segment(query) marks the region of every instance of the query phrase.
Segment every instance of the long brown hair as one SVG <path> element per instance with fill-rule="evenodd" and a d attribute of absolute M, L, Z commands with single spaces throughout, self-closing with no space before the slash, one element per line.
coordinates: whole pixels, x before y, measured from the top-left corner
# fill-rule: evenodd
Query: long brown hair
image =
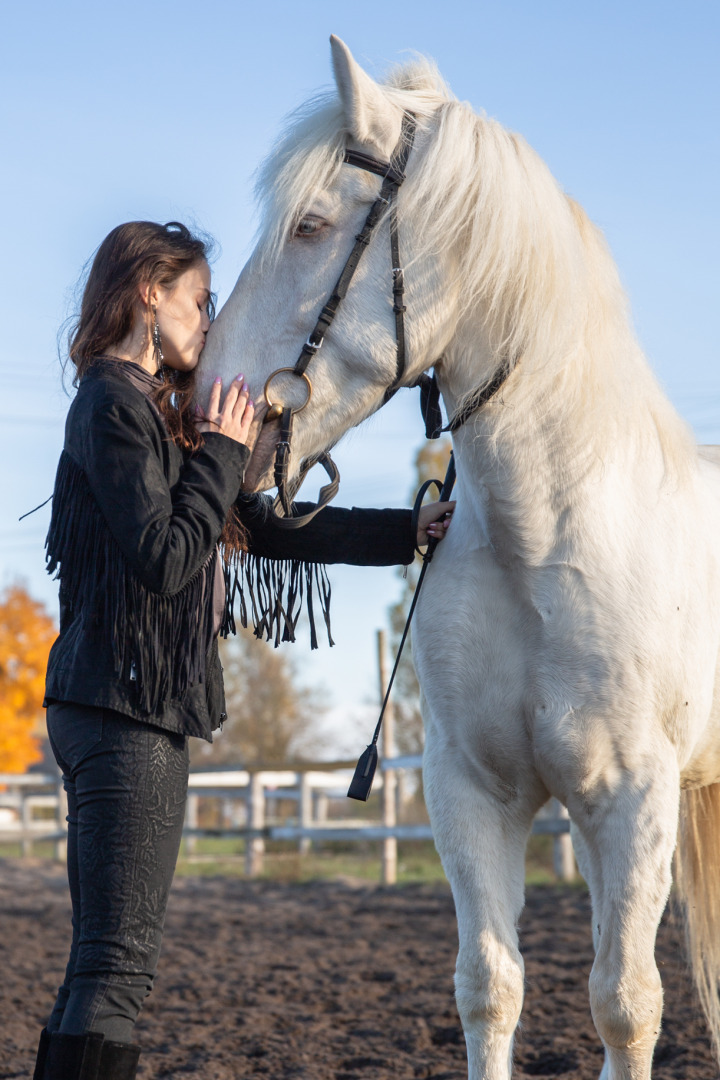
<path fill-rule="evenodd" d="M 105 355 L 134 329 L 135 307 L 142 285 L 170 287 L 180 276 L 199 262 L 210 258 L 212 241 L 191 234 L 187 227 L 176 221 L 164 225 L 146 221 L 135 221 L 120 225 L 111 231 L 95 253 L 84 287 L 79 317 L 69 333 L 68 354 L 75 367 L 73 385 L 77 384 L 96 359 Z M 164 419 L 171 439 L 186 449 L 197 449 L 203 441 L 192 419 L 196 385 L 195 371 L 182 372 L 165 367 L 163 385 L 155 392 L 154 399 Z"/>
<path fill-rule="evenodd" d="M 141 285 L 169 287 L 185 272 L 202 260 L 209 260 L 213 247 L 211 239 L 193 236 L 184 224 L 172 221 L 164 225 L 145 221 L 135 221 L 118 226 L 105 238 L 93 258 L 83 291 L 79 318 L 69 332 L 68 355 L 75 367 L 73 384 L 77 385 L 89 367 L 131 332 L 134 326 L 136 303 Z M 203 445 L 203 437 L 193 422 L 196 387 L 196 371 L 181 372 L 167 367 L 163 369 L 163 384 L 154 394 L 154 400 L 165 421 L 171 439 L 185 449 L 194 450 Z M 221 538 L 225 556 L 248 549 L 248 537 L 236 509 L 231 507 Z M 215 313 L 212 296 L 209 303 L 210 318 Z"/>

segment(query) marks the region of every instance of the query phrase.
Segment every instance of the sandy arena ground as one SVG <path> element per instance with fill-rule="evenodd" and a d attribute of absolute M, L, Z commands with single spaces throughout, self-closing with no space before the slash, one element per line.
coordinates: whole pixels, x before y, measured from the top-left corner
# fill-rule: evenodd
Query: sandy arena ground
<path fill-rule="evenodd" d="M 452 977 L 456 947 L 456 927 L 450 890 L 435 885 L 387 889 L 344 883 L 289 885 L 231 879 L 186 878 L 176 881 L 169 911 L 160 975 L 138 1026 L 138 1040 L 145 1047 L 139 1077 L 187 1080 L 233 1080 L 259 1076 L 280 1080 L 399 1080 L 414 1078 L 465 1080 L 465 1045 L 454 1005 Z M 576 1080 L 597 1080 L 603 1058 L 589 1013 L 587 986 L 591 957 L 589 898 L 579 888 L 530 888 L 521 927 L 527 990 L 521 1031 L 517 1040 L 515 1077 L 561 1077 Z M 0 1079 L 30 1078 L 37 1036 L 64 968 L 70 911 L 62 869 L 39 861 L 0 860 L 0 952 L 3 1029 L 0 1038 Z M 653 1080 L 714 1080 L 719 1076 L 684 966 L 677 930 L 667 918 L 661 928 L 657 952 L 667 999 L 663 1032 L 657 1048 Z"/>

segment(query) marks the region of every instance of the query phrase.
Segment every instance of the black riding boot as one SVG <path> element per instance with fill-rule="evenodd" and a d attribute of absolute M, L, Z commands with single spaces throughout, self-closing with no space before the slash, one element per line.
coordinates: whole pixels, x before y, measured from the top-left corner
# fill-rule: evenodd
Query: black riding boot
<path fill-rule="evenodd" d="M 101 1074 L 100 1069 L 104 1038 L 101 1033 L 87 1033 L 83 1035 L 73 1035 L 61 1033 L 54 1033 L 50 1035 L 43 1076 L 43 1080 L 100 1080 Z"/>
<path fill-rule="evenodd" d="M 140 1047 L 134 1044 L 121 1043 L 105 1041 L 103 1045 L 98 1080 L 135 1080 L 140 1052 Z"/>
<path fill-rule="evenodd" d="M 101 1033 L 88 1033 L 82 1036 L 55 1033 L 47 1041 L 44 1072 L 36 1072 L 34 1080 L 135 1080 L 140 1052 L 139 1045 L 106 1041 Z"/>
<path fill-rule="evenodd" d="M 45 1027 L 41 1033 L 38 1047 L 35 1067 L 33 1075 L 33 1080 L 43 1080 L 45 1067 L 45 1063 L 49 1046 L 50 1038 L 49 1033 Z"/>

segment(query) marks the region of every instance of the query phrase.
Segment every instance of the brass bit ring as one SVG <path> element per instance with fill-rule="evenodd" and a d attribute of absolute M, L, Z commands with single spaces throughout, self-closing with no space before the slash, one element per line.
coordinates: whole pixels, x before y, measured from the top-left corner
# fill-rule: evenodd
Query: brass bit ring
<path fill-rule="evenodd" d="M 264 424 L 280 418 L 282 414 L 284 406 L 279 403 L 272 402 L 269 395 L 268 390 L 273 380 L 279 375 L 285 373 L 300 375 L 306 384 L 307 396 L 303 404 L 295 408 L 290 407 L 293 414 L 301 412 L 308 404 L 312 396 L 312 385 L 309 378 L 305 372 L 297 372 L 294 368 L 288 367 L 278 369 L 270 375 L 266 381 L 264 388 L 264 396 L 268 404 L 268 408 L 264 420 Z"/>

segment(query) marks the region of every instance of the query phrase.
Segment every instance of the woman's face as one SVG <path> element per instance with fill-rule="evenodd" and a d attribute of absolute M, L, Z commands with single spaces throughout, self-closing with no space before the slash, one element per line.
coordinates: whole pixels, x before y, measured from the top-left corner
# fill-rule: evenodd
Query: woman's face
<path fill-rule="evenodd" d="M 211 274 L 207 262 L 203 260 L 185 272 L 168 288 L 157 286 L 153 294 L 165 365 L 180 371 L 189 371 L 197 366 L 210 324 L 208 309 L 210 298 Z"/>

